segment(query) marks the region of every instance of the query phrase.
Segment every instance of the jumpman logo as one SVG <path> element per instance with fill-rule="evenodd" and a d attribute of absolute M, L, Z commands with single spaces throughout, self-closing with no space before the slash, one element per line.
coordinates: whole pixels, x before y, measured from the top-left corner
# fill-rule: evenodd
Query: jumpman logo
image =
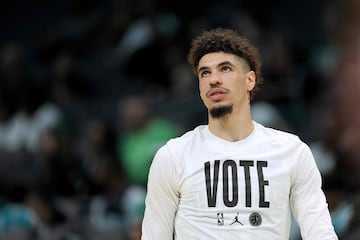
<path fill-rule="evenodd" d="M 237 214 L 234 218 L 232 223 L 230 225 L 237 223 L 238 223 L 242 225 L 244 225 L 239 221 L 238 216 L 239 213 L 237 213 Z"/>

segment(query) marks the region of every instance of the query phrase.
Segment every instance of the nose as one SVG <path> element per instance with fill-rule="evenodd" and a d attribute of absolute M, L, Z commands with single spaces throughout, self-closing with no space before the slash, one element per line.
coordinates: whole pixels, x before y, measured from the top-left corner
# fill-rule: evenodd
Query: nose
<path fill-rule="evenodd" d="M 215 72 L 213 72 L 210 77 L 209 82 L 211 86 L 221 85 L 222 84 L 222 80 L 220 76 Z"/>

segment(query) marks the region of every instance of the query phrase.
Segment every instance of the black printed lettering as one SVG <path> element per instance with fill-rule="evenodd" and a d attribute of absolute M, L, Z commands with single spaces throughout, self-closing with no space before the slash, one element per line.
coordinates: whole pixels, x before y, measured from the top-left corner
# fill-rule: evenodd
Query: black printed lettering
<path fill-rule="evenodd" d="M 211 185 L 211 174 L 210 176 L 211 169 L 210 162 L 206 162 L 204 165 L 205 169 L 205 178 L 207 195 L 208 205 L 210 207 L 216 207 L 217 190 L 218 184 L 218 180 L 219 170 L 220 160 L 216 160 L 215 159 L 214 164 L 213 181 Z"/>
<path fill-rule="evenodd" d="M 244 173 L 244 179 L 243 183 L 245 186 L 245 190 L 244 194 L 245 198 L 245 207 L 249 208 L 252 207 L 252 188 L 251 181 L 256 176 L 251 176 L 251 167 L 254 167 L 256 161 L 258 186 L 259 192 L 258 194 L 259 198 L 259 207 L 264 208 L 270 208 L 270 202 L 266 201 L 265 190 L 265 186 L 269 186 L 269 181 L 265 179 L 263 169 L 269 166 L 267 161 L 239 160 L 239 168 L 234 160 L 224 160 L 220 166 L 221 160 L 214 160 L 212 165 L 210 161 L 204 163 L 204 167 L 206 190 L 208 207 L 216 207 L 217 201 L 217 194 L 220 170 L 222 172 L 222 185 L 223 183 L 222 196 L 224 205 L 228 207 L 234 207 L 238 205 L 239 201 L 239 193 L 241 181 L 240 181 L 238 172 L 242 166 Z"/>
<path fill-rule="evenodd" d="M 233 207 L 237 205 L 238 201 L 238 184 L 237 167 L 236 162 L 232 160 L 225 160 L 223 164 L 223 199 L 225 206 L 229 207 Z M 232 188 L 232 198 L 230 201 L 229 190 L 229 171 L 227 170 L 231 170 Z"/>
<path fill-rule="evenodd" d="M 257 168 L 259 183 L 259 207 L 268 208 L 269 208 L 270 203 L 266 201 L 265 200 L 265 194 L 264 187 L 265 185 L 269 185 L 269 182 L 266 180 L 264 180 L 263 171 L 263 167 L 267 167 L 267 162 L 265 161 L 258 161 L 257 164 Z"/>
<path fill-rule="evenodd" d="M 253 166 L 254 166 L 254 161 L 250 161 L 240 160 L 240 161 L 239 165 L 244 167 L 245 187 L 246 191 L 246 207 L 251 207 L 251 189 L 250 172 L 250 167 Z"/>

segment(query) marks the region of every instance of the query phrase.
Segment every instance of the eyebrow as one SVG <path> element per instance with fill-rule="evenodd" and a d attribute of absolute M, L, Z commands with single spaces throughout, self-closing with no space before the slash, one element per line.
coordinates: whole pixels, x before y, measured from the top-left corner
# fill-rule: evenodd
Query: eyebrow
<path fill-rule="evenodd" d="M 220 63 L 216 66 L 219 67 L 227 65 L 230 65 L 234 67 L 235 65 L 229 61 L 225 61 Z M 198 70 L 198 72 L 205 70 L 210 68 L 211 67 L 204 66 L 202 68 L 201 66 Z"/>

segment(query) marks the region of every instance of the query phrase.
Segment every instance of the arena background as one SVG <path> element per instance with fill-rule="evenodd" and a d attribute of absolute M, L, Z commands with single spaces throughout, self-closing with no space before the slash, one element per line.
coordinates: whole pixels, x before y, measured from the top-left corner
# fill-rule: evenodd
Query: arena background
<path fill-rule="evenodd" d="M 0 239 L 84 239 L 88 240 L 107 239 L 139 239 L 140 227 L 144 204 L 146 176 L 154 151 L 170 137 L 176 136 L 206 121 L 206 113 L 198 95 L 197 81 L 186 61 L 187 52 L 193 36 L 203 30 L 215 27 L 230 27 L 249 38 L 260 50 L 263 60 L 264 83 L 252 102 L 254 119 L 266 125 L 298 134 L 312 149 L 323 176 L 323 183 L 336 230 L 341 240 L 359 239 L 360 127 L 360 113 L 358 105 L 360 101 L 360 2 L 356 0 L 262 0 L 190 1 L 70 0 L 56 1 L 34 0 L 4 1 L 0 5 L 0 228 Z M 293 225 L 291 239 L 300 240 L 298 229 Z"/>

